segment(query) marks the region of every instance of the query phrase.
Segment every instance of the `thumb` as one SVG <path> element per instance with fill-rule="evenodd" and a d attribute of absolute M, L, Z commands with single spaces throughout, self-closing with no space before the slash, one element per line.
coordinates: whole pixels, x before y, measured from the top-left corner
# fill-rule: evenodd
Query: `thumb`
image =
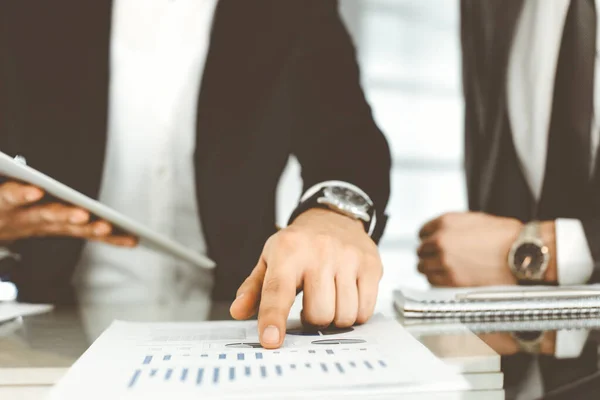
<path fill-rule="evenodd" d="M 242 284 L 239 288 L 235 299 L 230 308 L 230 314 L 234 319 L 241 320 L 251 318 L 257 311 L 260 300 L 263 283 L 266 272 L 266 263 L 263 257 L 261 256 L 257 264 L 250 275 Z"/>

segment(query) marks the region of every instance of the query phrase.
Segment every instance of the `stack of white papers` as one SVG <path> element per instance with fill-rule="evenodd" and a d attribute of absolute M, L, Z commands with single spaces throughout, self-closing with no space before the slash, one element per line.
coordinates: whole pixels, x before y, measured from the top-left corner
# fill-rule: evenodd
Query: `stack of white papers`
<path fill-rule="evenodd" d="M 264 350 L 258 343 L 256 322 L 154 323 L 136 323 L 116 322 L 91 346 L 53 390 L 51 398 L 56 400 L 105 399 L 200 399 L 305 398 L 326 397 L 330 399 L 352 395 L 361 398 L 402 393 L 456 391 L 468 389 L 468 383 L 437 358 L 393 320 L 375 317 L 370 323 L 344 331 L 322 331 L 311 333 L 302 330 L 298 324 L 289 325 L 284 347 L 277 350 Z"/>

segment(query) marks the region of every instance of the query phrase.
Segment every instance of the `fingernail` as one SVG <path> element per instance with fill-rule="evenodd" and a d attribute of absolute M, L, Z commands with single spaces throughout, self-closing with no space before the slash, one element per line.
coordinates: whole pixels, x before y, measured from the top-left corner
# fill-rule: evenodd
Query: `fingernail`
<path fill-rule="evenodd" d="M 31 190 L 25 193 L 25 200 L 28 201 L 33 201 L 39 198 L 39 192 L 37 191 Z"/>
<path fill-rule="evenodd" d="M 278 344 L 280 340 L 279 332 L 278 328 L 272 325 L 268 325 L 263 332 L 262 339 L 263 342 L 269 344 Z"/>
<path fill-rule="evenodd" d="M 69 221 L 72 223 L 82 223 L 86 221 L 88 217 L 87 213 L 86 213 L 82 211 L 76 211 L 70 216 Z"/>

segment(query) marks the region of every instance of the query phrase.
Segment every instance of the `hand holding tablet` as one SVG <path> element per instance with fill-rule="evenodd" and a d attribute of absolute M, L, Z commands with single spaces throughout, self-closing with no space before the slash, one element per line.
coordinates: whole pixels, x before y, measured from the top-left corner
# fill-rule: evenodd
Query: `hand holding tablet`
<path fill-rule="evenodd" d="M 11 224 L 2 237 L 0 232 L 0 241 L 9 241 L 32 236 L 71 236 L 103 241 L 120 246 L 134 246 L 138 243 L 158 251 L 169 253 L 189 262 L 198 267 L 210 269 L 215 267 L 215 262 L 202 254 L 198 253 L 126 216 L 26 165 L 23 158 L 13 158 L 0 151 L 0 176 L 4 177 L 4 182 L 0 187 L 0 215 L 4 212 Z"/>
<path fill-rule="evenodd" d="M 60 236 L 81 238 L 91 240 L 97 240 L 119 246 L 132 247 L 137 244 L 137 238 L 131 235 L 119 234 L 110 223 L 102 220 L 93 220 L 89 211 L 53 200 L 43 201 L 45 194 L 40 188 L 20 182 L 9 179 L 0 184 L 0 242 L 10 242 L 29 237 Z"/>

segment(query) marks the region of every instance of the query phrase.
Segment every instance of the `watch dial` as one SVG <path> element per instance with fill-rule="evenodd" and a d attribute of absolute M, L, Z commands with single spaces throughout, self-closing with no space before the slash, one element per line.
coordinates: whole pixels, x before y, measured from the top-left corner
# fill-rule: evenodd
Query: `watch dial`
<path fill-rule="evenodd" d="M 516 270 L 522 274 L 529 276 L 533 276 L 539 272 L 544 262 L 544 254 L 541 247 L 533 243 L 523 243 L 515 251 L 513 260 Z"/>
<path fill-rule="evenodd" d="M 364 207 L 368 205 L 367 201 L 363 197 L 351 190 L 341 187 L 334 187 L 331 191 L 332 194 L 341 199 L 349 203 L 354 206 L 360 207 Z"/>

